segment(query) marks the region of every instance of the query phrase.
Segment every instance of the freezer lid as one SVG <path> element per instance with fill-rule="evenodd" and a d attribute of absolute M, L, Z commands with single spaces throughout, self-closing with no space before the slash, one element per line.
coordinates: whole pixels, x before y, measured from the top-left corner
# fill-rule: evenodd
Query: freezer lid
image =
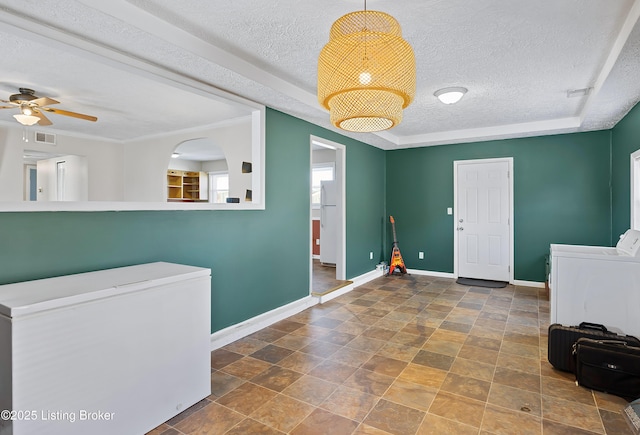
<path fill-rule="evenodd" d="M 640 231 L 629 229 L 622 235 L 616 246 L 616 250 L 620 253 L 624 255 L 635 257 L 639 256 L 640 252 Z"/>
<path fill-rule="evenodd" d="M 157 262 L 57 277 L 10 284 L 0 286 L 0 315 L 13 318 L 50 309 L 63 307 L 145 289 L 154 286 L 172 283 L 180 280 L 210 276 L 210 269 L 164 262 Z"/>

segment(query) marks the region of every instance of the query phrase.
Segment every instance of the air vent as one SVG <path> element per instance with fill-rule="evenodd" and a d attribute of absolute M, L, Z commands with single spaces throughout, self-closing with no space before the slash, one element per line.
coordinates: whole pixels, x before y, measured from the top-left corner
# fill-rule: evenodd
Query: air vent
<path fill-rule="evenodd" d="M 589 87 L 587 88 L 568 90 L 567 93 L 567 97 L 570 98 L 580 97 L 584 97 L 589 95 L 592 89 L 593 88 Z"/>
<path fill-rule="evenodd" d="M 43 143 L 51 145 L 55 145 L 56 143 L 56 135 L 54 134 L 39 132 L 35 132 L 35 142 Z"/>

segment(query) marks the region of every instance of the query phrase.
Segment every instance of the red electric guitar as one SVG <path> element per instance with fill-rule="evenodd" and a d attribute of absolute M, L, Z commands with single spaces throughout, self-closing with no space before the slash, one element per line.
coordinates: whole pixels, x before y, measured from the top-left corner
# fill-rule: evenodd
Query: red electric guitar
<path fill-rule="evenodd" d="M 395 221 L 393 217 L 394 216 L 390 216 L 390 221 L 392 225 L 393 233 L 393 246 L 391 255 L 389 271 L 386 276 L 393 274 L 396 269 L 402 274 L 406 274 L 407 272 L 402 256 L 399 249 L 397 239 L 395 225 Z"/>

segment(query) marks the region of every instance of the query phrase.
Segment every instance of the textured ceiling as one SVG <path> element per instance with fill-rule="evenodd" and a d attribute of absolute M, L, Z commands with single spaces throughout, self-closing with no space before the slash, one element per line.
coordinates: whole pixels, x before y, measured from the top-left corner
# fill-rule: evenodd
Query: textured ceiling
<path fill-rule="evenodd" d="M 122 140 L 219 122 L 249 114 L 238 98 L 228 103 L 220 100 L 218 88 L 331 129 L 327 114 L 316 101 L 317 56 L 328 39 L 330 25 L 343 14 L 363 8 L 363 3 L 355 0 L 326 0 L 318 3 L 293 0 L 211 2 L 199 0 L 109 0 L 0 0 L 0 54 L 4 60 L 0 66 L 0 98 L 6 99 L 21 86 L 61 101 L 59 108 L 98 116 L 96 124 L 51 114 L 52 128 Z M 477 0 L 369 0 L 366 8 L 388 12 L 401 22 L 404 37 L 415 50 L 417 66 L 417 96 L 397 128 L 378 134 L 347 134 L 385 149 L 612 128 L 640 99 L 640 0 L 547 0 L 531 1 Z M 443 105 L 432 95 L 437 89 L 460 85 L 470 89 L 458 105 Z M 567 98 L 568 90 L 592 88 L 588 96 Z M 12 110 L 1 110 L 0 122 L 13 122 Z"/>

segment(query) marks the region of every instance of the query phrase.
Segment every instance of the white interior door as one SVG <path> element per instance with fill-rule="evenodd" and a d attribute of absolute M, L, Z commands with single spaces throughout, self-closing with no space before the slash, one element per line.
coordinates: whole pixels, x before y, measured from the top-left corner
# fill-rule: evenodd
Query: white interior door
<path fill-rule="evenodd" d="M 511 161 L 507 159 L 485 160 L 455 162 L 456 180 L 456 217 L 455 228 L 457 237 L 457 276 L 461 277 L 503 281 L 510 281 L 511 271 L 511 233 L 510 222 L 512 214 L 510 172 Z"/>
<path fill-rule="evenodd" d="M 57 197 L 56 198 L 57 201 L 65 201 L 66 183 L 66 161 L 57 161 L 56 164 L 56 193 Z"/>

